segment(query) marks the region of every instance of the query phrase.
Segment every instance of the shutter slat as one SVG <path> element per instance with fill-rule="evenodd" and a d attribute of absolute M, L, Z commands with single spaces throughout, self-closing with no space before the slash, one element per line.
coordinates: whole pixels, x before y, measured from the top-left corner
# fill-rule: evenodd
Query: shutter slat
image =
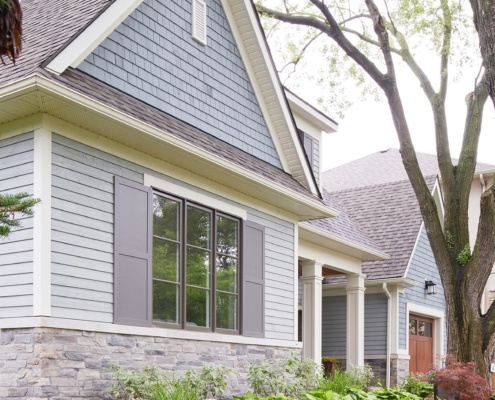
<path fill-rule="evenodd" d="M 244 222 L 243 227 L 243 245 L 242 250 L 243 254 L 242 275 L 243 273 L 242 302 L 242 330 L 244 336 L 257 337 L 264 337 L 265 333 L 265 270 L 264 266 L 265 254 L 265 246 L 264 227 L 260 225 L 250 222 Z"/>
<path fill-rule="evenodd" d="M 142 326 L 151 326 L 152 311 L 151 292 L 152 270 L 152 192 L 150 188 L 126 179 L 115 177 L 115 202 L 114 217 L 115 221 L 114 248 L 115 255 L 114 260 L 114 323 Z"/>

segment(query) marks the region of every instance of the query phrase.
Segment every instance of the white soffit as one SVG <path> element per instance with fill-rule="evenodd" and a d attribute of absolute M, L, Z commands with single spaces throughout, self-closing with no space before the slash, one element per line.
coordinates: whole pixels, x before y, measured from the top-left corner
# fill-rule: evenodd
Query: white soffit
<path fill-rule="evenodd" d="M 250 0 L 221 0 L 229 23 L 255 91 L 258 87 L 262 96 L 256 93 L 262 109 L 267 110 L 264 114 L 271 131 L 274 141 L 280 145 L 283 154 L 281 154 L 288 166 L 290 174 L 300 183 L 307 188 L 314 194 L 318 194 L 318 189 L 312 177 L 312 173 L 305 160 L 305 156 L 299 141 L 290 110 L 285 99 L 285 95 L 279 81 L 278 74 L 274 67 L 263 33 L 260 28 L 257 15 Z"/>
<path fill-rule="evenodd" d="M 290 92 L 291 91 L 286 90 L 285 93 L 289 102 L 291 108 L 293 112 L 299 115 L 306 120 L 316 126 L 322 131 L 326 133 L 331 133 L 336 132 L 338 128 L 338 124 L 329 117 L 297 96 Z"/>
<path fill-rule="evenodd" d="M 69 66 L 75 68 L 122 22 L 144 1 L 142 0 L 116 0 L 63 49 L 45 68 L 53 73 L 60 74 L 64 72 Z"/>

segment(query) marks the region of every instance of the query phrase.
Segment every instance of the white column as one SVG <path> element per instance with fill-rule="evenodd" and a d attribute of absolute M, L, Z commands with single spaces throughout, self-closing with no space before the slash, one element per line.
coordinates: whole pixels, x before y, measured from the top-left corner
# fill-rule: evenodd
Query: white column
<path fill-rule="evenodd" d="M 365 276 L 361 274 L 349 274 L 347 277 L 347 285 L 346 289 L 347 295 L 347 352 L 346 365 L 349 370 L 353 365 L 358 366 L 364 365 L 364 295 L 365 289 L 364 282 Z"/>
<path fill-rule="evenodd" d="M 321 363 L 322 343 L 322 264 L 312 261 L 302 262 L 302 280 L 303 290 L 302 303 L 303 309 L 302 313 L 303 319 L 302 325 L 303 357 L 311 359 L 318 363 Z"/>
<path fill-rule="evenodd" d="M 51 174 L 52 136 L 51 132 L 45 129 L 37 129 L 34 133 L 34 197 L 42 199 L 40 203 L 34 207 L 33 228 L 33 316 L 51 316 Z"/>

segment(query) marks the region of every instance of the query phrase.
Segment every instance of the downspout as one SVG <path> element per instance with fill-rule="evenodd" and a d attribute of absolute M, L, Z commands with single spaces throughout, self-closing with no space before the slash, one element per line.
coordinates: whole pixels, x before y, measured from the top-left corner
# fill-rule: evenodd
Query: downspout
<path fill-rule="evenodd" d="M 483 174 L 480 174 L 480 182 L 482 185 L 482 192 L 483 194 L 486 190 L 486 183 L 484 179 Z"/>
<path fill-rule="evenodd" d="M 386 357 L 386 387 L 390 387 L 390 363 L 391 355 L 390 351 L 391 343 L 391 295 L 387 287 L 387 283 L 383 283 L 383 290 L 388 298 L 387 305 L 387 334 Z"/>

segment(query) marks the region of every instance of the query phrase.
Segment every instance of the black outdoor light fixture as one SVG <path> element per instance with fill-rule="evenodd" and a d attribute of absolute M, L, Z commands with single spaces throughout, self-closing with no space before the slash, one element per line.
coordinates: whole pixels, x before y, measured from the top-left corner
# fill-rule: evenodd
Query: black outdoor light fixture
<path fill-rule="evenodd" d="M 428 295 L 429 294 L 436 294 L 436 285 L 433 281 L 429 280 L 425 280 L 425 289 Z"/>

